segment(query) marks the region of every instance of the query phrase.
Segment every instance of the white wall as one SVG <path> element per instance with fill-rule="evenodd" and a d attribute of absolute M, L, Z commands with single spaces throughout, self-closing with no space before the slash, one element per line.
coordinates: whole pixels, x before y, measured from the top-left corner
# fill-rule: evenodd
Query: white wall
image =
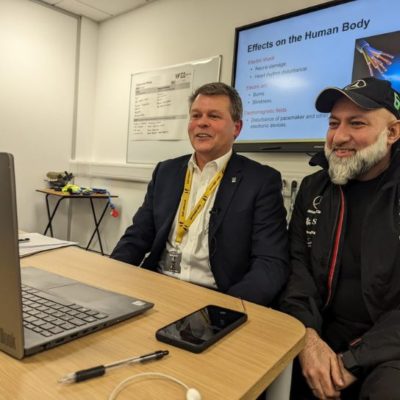
<path fill-rule="evenodd" d="M 283 0 L 278 2 L 271 0 L 235 0 L 159 0 L 130 13 L 110 20 L 100 24 L 98 51 L 97 88 L 95 122 L 95 141 L 93 145 L 94 160 L 116 163 L 125 161 L 130 81 L 130 77 L 132 73 L 205 58 L 219 54 L 223 55 L 221 80 L 230 84 L 233 55 L 235 27 L 278 15 L 322 2 L 317 0 Z"/>
<path fill-rule="evenodd" d="M 44 185 L 43 179 L 47 171 L 71 169 L 78 173 L 77 183 L 83 186 L 105 187 L 120 197 L 115 201 L 121 212 L 120 218 L 114 219 L 107 215 L 101 228 L 106 252 L 110 252 L 142 201 L 154 164 L 141 164 L 125 165 L 126 152 L 130 79 L 132 73 L 168 66 L 222 54 L 222 81 L 230 84 L 235 27 L 321 3 L 321 0 L 201 0 L 158 0 L 134 11 L 98 24 L 85 18 L 79 19 L 29 0 L 0 0 L 0 150 L 14 153 L 16 161 L 20 228 L 32 231 L 42 231 L 46 221 L 43 196 L 33 190 Z M 311 170 L 304 155 L 276 154 L 251 154 L 253 158 L 276 167 L 288 178 L 301 177 Z M 86 243 L 91 234 L 92 222 L 88 204 L 74 202 L 70 211 L 71 239 Z M 64 205 L 55 221 L 56 235 L 62 238 L 67 236 L 68 207 Z"/>
<path fill-rule="evenodd" d="M 74 120 L 74 99 L 75 59 L 78 19 L 65 14 L 57 13 L 50 9 L 26 0 L 0 0 L 0 151 L 12 152 L 15 158 L 18 205 L 20 228 L 29 231 L 43 231 L 46 222 L 44 196 L 34 191 L 44 186 L 45 173 L 51 170 L 64 170 L 69 168 Z M 61 208 L 56 233 L 60 236 L 64 235 L 67 225 L 65 206 Z"/>
<path fill-rule="evenodd" d="M 219 55 L 223 55 L 221 80 L 230 84 L 233 55 L 235 27 L 240 26 L 324 2 L 319 0 L 284 0 L 277 2 L 273 0 L 201 0 L 158 0 L 142 8 L 100 24 L 99 28 L 96 79 L 95 113 L 92 146 L 85 152 L 78 147 L 79 156 L 72 165 L 77 170 L 88 177 L 81 180 L 82 184 L 96 186 L 104 186 L 121 197 L 115 202 L 120 207 L 121 217 L 116 220 L 107 217 L 102 228 L 106 251 L 111 251 L 122 232 L 130 222 L 132 216 L 143 200 L 146 188 L 146 183 L 154 166 L 140 164 L 125 166 L 128 122 L 130 79 L 132 73 L 158 68 Z M 252 154 L 251 157 L 274 166 L 290 179 L 302 177 L 311 170 L 307 165 L 308 156 L 299 154 Z M 76 227 L 73 231 L 75 240 L 87 241 L 88 232 L 84 232 Z M 108 176 L 123 178 L 116 180 L 103 178 Z M 78 138 L 85 133 L 78 130 Z M 95 176 L 102 176 L 101 180 Z"/>
<path fill-rule="evenodd" d="M 79 61 L 76 81 L 77 91 L 76 106 L 77 110 L 75 143 L 73 143 L 73 152 L 72 159 L 82 159 L 89 161 L 93 161 L 93 155 L 94 119 L 97 77 L 96 73 L 97 67 L 98 39 L 98 34 L 99 24 L 86 18 L 82 18 L 79 32 L 80 36 L 78 52 Z"/>

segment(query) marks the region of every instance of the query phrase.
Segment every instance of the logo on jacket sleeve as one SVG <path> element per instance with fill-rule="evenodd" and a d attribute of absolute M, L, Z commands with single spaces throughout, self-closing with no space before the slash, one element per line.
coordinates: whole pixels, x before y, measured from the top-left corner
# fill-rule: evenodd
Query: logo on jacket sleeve
<path fill-rule="evenodd" d="M 307 247 L 311 248 L 313 240 L 316 234 L 316 227 L 321 210 L 319 208 L 323 198 L 320 194 L 312 199 L 311 206 L 307 209 L 305 223 L 306 227 L 306 243 Z"/>

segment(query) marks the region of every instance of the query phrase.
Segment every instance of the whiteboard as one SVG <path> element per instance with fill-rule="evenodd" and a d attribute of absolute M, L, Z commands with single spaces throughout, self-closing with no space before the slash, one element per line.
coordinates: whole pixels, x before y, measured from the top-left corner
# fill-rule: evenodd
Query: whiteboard
<path fill-rule="evenodd" d="M 136 73 L 131 75 L 131 81 L 126 163 L 149 163 L 153 164 L 165 159 L 177 157 L 193 151 L 187 136 L 188 112 L 188 98 L 192 92 L 202 85 L 206 83 L 219 81 L 222 55 L 209 58 L 149 71 Z"/>

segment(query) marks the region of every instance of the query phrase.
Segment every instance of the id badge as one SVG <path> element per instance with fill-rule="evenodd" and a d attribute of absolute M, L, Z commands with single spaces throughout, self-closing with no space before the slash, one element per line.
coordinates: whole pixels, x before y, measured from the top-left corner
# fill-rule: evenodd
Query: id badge
<path fill-rule="evenodd" d="M 170 250 L 167 253 L 165 265 L 166 272 L 167 271 L 171 273 L 180 274 L 181 270 L 181 265 L 182 254 L 180 250 L 175 248 Z"/>

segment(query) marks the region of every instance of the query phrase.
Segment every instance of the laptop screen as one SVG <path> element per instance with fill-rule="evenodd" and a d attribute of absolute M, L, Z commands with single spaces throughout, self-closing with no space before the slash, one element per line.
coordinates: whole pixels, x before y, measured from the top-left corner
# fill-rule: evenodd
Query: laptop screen
<path fill-rule="evenodd" d="M 18 358 L 22 358 L 64 343 L 140 314 L 153 307 L 153 303 L 100 288 L 37 268 L 32 267 L 20 269 L 18 245 L 18 230 L 13 156 L 6 153 L 0 153 L 0 350 Z M 24 308 L 25 320 L 23 322 L 21 277 L 25 292 Z"/>
<path fill-rule="evenodd" d="M 21 284 L 20 269 L 18 247 L 18 231 L 14 169 L 14 164 L 12 155 L 7 153 L 0 153 L 0 349 L 18 358 L 22 358 L 24 353 L 24 343 L 22 313 Z"/>

